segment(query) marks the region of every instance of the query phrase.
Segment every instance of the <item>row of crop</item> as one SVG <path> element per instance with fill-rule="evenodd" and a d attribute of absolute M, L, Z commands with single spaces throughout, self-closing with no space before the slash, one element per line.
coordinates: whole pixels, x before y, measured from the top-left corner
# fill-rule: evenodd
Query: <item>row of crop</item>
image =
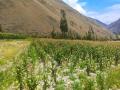
<path fill-rule="evenodd" d="M 36 40 L 38 41 L 33 41 L 28 49 L 28 51 L 22 55 L 16 65 L 16 79 L 18 83 L 20 90 L 26 89 L 31 90 L 39 89 L 41 90 L 45 90 L 53 88 L 57 90 L 62 90 L 71 88 L 74 90 L 97 90 L 95 89 L 104 90 L 109 88 L 111 87 L 107 87 L 107 83 L 106 79 L 107 77 L 107 73 L 111 66 L 112 65 L 118 65 L 119 63 L 120 55 L 119 50 L 120 52 L 120 48 L 116 47 L 97 46 L 93 46 L 86 44 L 72 44 L 65 42 L 60 41 L 56 42 L 46 42 L 40 41 Z M 95 75 L 95 77 L 91 77 L 91 73 Z"/>

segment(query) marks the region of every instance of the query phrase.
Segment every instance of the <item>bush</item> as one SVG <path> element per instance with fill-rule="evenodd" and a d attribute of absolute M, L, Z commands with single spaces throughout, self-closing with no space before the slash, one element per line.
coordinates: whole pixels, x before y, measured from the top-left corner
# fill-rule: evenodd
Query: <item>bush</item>
<path fill-rule="evenodd" d="M 0 23 L 0 32 L 2 32 L 2 25 Z"/>
<path fill-rule="evenodd" d="M 27 38 L 27 36 L 18 34 L 5 33 L 0 33 L 0 39 L 23 39 Z"/>
<path fill-rule="evenodd" d="M 65 38 L 65 36 L 68 31 L 68 25 L 66 17 L 66 12 L 63 10 L 61 10 L 61 14 L 60 27 L 63 37 Z"/>

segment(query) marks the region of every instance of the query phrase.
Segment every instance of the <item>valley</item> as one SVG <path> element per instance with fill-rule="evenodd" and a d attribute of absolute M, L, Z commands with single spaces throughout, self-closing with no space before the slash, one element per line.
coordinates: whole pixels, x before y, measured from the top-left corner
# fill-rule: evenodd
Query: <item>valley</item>
<path fill-rule="evenodd" d="M 120 90 L 120 34 L 120 9 L 120 1 L 114 0 L 101 0 L 100 2 L 97 0 L 0 0 L 0 90 Z"/>

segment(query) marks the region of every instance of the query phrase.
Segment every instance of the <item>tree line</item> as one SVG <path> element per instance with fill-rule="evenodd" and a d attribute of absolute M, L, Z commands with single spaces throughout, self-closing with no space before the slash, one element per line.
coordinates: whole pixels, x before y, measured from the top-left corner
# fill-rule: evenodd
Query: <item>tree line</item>
<path fill-rule="evenodd" d="M 94 31 L 93 27 L 90 25 L 89 28 L 88 33 L 87 31 L 84 37 L 83 37 L 78 33 L 70 30 L 69 27 L 67 18 L 65 10 L 61 9 L 60 12 L 61 17 L 60 22 L 60 27 L 61 33 L 55 32 L 55 29 L 53 25 L 53 29 L 51 33 L 52 38 L 58 38 L 71 39 L 78 39 L 91 40 L 97 40 L 97 36 L 95 32 Z"/>

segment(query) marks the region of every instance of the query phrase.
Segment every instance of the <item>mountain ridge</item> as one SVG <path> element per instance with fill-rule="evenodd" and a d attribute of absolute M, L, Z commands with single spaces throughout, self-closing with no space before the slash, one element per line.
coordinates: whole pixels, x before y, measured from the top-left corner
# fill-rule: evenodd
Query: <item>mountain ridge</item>
<path fill-rule="evenodd" d="M 108 25 L 99 20 L 98 20 L 94 18 L 89 17 L 90 20 L 93 21 L 98 24 L 102 26 L 107 29 L 108 27 Z"/>
<path fill-rule="evenodd" d="M 2 26 L 4 32 L 17 33 L 29 34 L 39 35 L 44 34 L 49 36 L 51 31 L 52 31 L 53 25 L 57 32 L 60 32 L 59 24 L 60 20 L 60 10 L 63 9 L 66 11 L 69 28 L 71 30 L 75 32 L 80 34 L 85 35 L 88 30 L 89 30 L 89 26 L 92 26 L 97 36 L 102 37 L 109 37 L 113 35 L 111 32 L 110 32 L 105 28 L 99 25 L 94 22 L 89 20 L 89 18 L 81 14 L 77 11 L 72 8 L 61 0 L 4 0 L 0 0 L 0 23 Z"/>
<path fill-rule="evenodd" d="M 108 28 L 114 33 L 116 34 L 120 34 L 120 19 L 118 19 L 118 20 L 110 24 Z"/>

